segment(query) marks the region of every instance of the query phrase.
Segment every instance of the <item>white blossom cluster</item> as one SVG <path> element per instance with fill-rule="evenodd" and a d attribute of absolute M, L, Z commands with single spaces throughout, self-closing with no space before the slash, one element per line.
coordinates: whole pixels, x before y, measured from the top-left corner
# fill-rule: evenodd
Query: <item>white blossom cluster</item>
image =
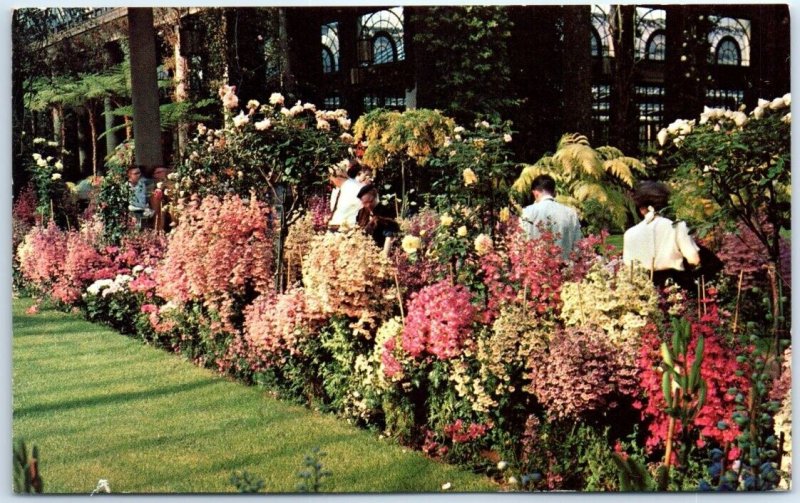
<path fill-rule="evenodd" d="M 126 286 L 129 283 L 133 280 L 132 276 L 125 274 L 118 274 L 113 280 L 107 278 L 98 280 L 91 284 L 87 289 L 87 293 L 94 296 L 101 295 L 103 298 L 123 290 Z"/>
<path fill-rule="evenodd" d="M 777 97 L 771 101 L 762 99 L 758 99 L 758 104 L 750 114 L 745 113 L 744 105 L 735 111 L 729 109 L 704 107 L 704 110 L 700 117 L 699 125 L 713 125 L 714 131 L 719 131 L 732 123 L 734 127 L 743 128 L 750 120 L 761 120 L 768 112 L 778 112 L 784 109 L 789 109 L 791 104 L 791 95 L 788 93 L 781 97 Z M 657 139 L 660 146 L 665 146 L 671 137 L 673 143 L 679 146 L 685 137 L 692 132 L 695 125 L 695 120 L 688 121 L 683 119 L 679 119 L 657 132 Z M 786 123 L 791 123 L 791 111 L 785 114 L 781 120 Z"/>

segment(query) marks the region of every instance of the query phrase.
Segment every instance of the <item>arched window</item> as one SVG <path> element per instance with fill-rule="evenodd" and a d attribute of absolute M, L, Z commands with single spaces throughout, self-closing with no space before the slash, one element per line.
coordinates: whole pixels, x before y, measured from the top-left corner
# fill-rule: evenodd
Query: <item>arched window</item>
<path fill-rule="evenodd" d="M 330 23 L 321 26 L 322 62 L 323 73 L 334 73 L 339 71 L 339 48 L 338 23 Z"/>
<path fill-rule="evenodd" d="M 741 51 L 737 42 L 733 37 L 727 36 L 720 40 L 716 50 L 715 60 L 717 64 L 724 65 L 732 65 L 737 66 L 741 65 Z"/>
<path fill-rule="evenodd" d="M 378 11 L 361 16 L 359 28 L 359 44 L 368 43 L 372 49 L 366 52 L 371 61 L 361 61 L 365 64 L 382 64 L 405 60 L 404 44 L 403 7 L 396 7 L 390 9 Z"/>
<path fill-rule="evenodd" d="M 393 41 L 390 35 L 384 32 L 378 32 L 372 39 L 372 59 L 374 64 L 390 63 L 397 60 L 397 51 Z"/>
<path fill-rule="evenodd" d="M 654 9 L 642 7 L 635 8 L 635 58 L 655 61 L 663 61 L 665 58 L 666 34 L 666 11 L 663 9 Z"/>
<path fill-rule="evenodd" d="M 664 61 L 666 52 L 666 35 L 664 31 L 659 30 L 652 34 L 646 44 L 645 49 L 645 59 L 656 61 Z"/>
<path fill-rule="evenodd" d="M 709 16 L 709 20 L 713 23 L 713 28 L 709 33 L 708 37 L 710 48 L 709 60 L 713 63 L 721 65 L 749 66 L 750 62 L 751 21 L 747 19 Z"/>
<path fill-rule="evenodd" d="M 592 28 L 591 31 L 591 57 L 597 57 L 601 56 L 602 46 L 600 39 L 600 35 L 598 33 L 596 29 Z"/>
<path fill-rule="evenodd" d="M 593 46 L 593 50 L 592 54 L 595 55 L 594 45 L 597 49 L 597 55 L 604 57 L 614 57 L 614 49 L 611 41 L 611 37 L 609 19 L 609 5 L 592 5 L 592 20 L 593 36 L 597 34 L 597 39 L 592 42 Z"/>

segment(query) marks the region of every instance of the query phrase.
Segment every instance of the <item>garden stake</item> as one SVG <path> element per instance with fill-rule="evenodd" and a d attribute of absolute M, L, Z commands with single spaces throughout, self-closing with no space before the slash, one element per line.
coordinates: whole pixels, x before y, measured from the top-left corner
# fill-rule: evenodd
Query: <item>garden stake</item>
<path fill-rule="evenodd" d="M 733 333 L 737 333 L 738 321 L 739 310 L 741 293 L 743 277 L 743 268 L 740 272 L 738 284 L 736 301 L 734 318 L 733 325 Z"/>
<path fill-rule="evenodd" d="M 697 306 L 698 314 L 698 319 L 702 318 L 701 311 L 701 286 L 699 282 L 698 281 L 697 288 L 697 294 L 698 302 Z"/>
<path fill-rule="evenodd" d="M 401 316 L 401 321 L 403 326 L 405 326 L 405 319 L 402 298 L 398 277 L 396 269 L 394 272 L 394 277 L 396 285 L 398 302 L 400 310 Z"/>
<path fill-rule="evenodd" d="M 703 314 L 707 316 L 706 295 L 706 290 L 704 276 L 701 276 L 702 294 L 702 298 Z"/>
<path fill-rule="evenodd" d="M 675 417 L 671 414 L 668 424 L 668 429 L 666 441 L 666 449 L 664 463 L 665 466 L 669 467 L 671 463 L 672 447 L 675 425 Z M 678 402 L 681 390 L 677 389 L 673 398 L 672 409 L 674 410 L 678 406 Z"/>

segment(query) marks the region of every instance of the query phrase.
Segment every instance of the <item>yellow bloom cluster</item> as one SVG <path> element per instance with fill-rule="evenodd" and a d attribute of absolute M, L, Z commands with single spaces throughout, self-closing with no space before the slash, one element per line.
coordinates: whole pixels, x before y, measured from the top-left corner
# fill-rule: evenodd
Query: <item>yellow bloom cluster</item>
<path fill-rule="evenodd" d="M 472 377 L 469 375 L 467 362 L 463 358 L 451 360 L 452 368 L 450 375 L 449 380 L 455 383 L 455 389 L 460 398 L 466 398 L 470 402 L 472 410 L 479 413 L 485 413 L 489 411 L 498 404 L 490 395 L 486 390 L 482 379 L 478 377 Z"/>
<path fill-rule="evenodd" d="M 561 295 L 563 306 L 560 315 L 566 326 L 579 326 L 594 325 L 600 327 L 616 346 L 633 345 L 638 347 L 639 331 L 651 319 L 658 315 L 658 294 L 649 277 L 648 273 L 642 269 L 622 268 L 616 272 L 612 272 L 613 267 L 608 262 L 600 262 L 592 266 L 583 281 L 563 283 Z"/>
<path fill-rule="evenodd" d="M 353 332 L 371 338 L 371 330 L 377 327 L 390 311 L 397 298 L 394 278 L 396 273 L 393 266 L 375 245 L 373 240 L 357 228 L 349 231 L 323 234 L 312 239 L 310 251 L 303 260 L 302 272 L 309 310 L 324 315 L 343 315 L 357 320 L 351 325 Z"/>
<path fill-rule="evenodd" d="M 514 367 L 522 367 L 526 365 L 531 354 L 535 351 L 541 352 L 545 350 L 549 342 L 549 335 L 553 330 L 553 323 L 531 314 L 528 309 L 517 305 L 509 305 L 501 310 L 500 314 L 493 324 L 488 336 L 479 339 L 478 344 L 477 359 L 481 364 L 481 374 L 485 377 L 489 374 L 496 376 L 505 384 L 500 386 L 508 386 L 511 380 L 508 369 Z M 504 389 L 495 390 L 497 396 L 504 394 Z"/>

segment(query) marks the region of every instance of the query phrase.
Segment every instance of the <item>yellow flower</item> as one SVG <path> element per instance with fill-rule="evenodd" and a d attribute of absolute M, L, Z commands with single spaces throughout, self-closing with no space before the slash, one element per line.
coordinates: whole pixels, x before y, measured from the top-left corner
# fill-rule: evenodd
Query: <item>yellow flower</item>
<path fill-rule="evenodd" d="M 443 214 L 440 220 L 440 224 L 444 227 L 449 227 L 453 222 L 453 218 L 447 214 Z"/>
<path fill-rule="evenodd" d="M 465 186 L 469 186 L 475 184 L 478 180 L 477 176 L 472 169 L 466 168 L 462 173 L 464 180 Z"/>
<path fill-rule="evenodd" d="M 463 237 L 467 236 L 468 233 L 467 228 L 466 226 L 462 226 L 457 230 L 457 234 L 459 237 Z"/>
<path fill-rule="evenodd" d="M 419 237 L 412 235 L 406 235 L 403 239 L 401 243 L 402 249 L 409 255 L 417 252 L 421 245 L 421 241 Z"/>
<path fill-rule="evenodd" d="M 510 210 L 507 208 L 509 207 L 505 207 L 500 210 L 499 215 L 499 220 L 502 222 L 507 222 L 510 218 Z"/>

